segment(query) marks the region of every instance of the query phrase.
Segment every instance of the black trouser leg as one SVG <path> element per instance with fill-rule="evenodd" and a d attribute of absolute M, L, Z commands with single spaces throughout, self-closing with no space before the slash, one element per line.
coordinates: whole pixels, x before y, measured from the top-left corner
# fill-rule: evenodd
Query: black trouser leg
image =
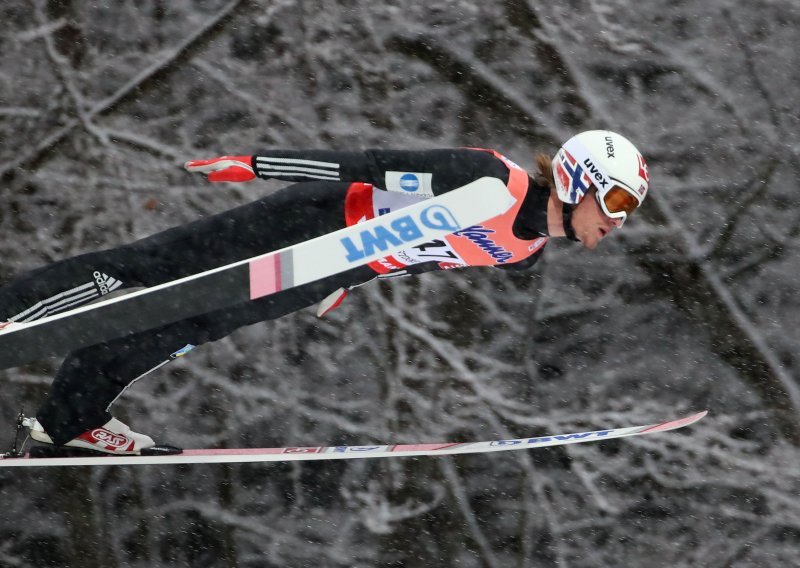
<path fill-rule="evenodd" d="M 184 324 L 168 326 L 159 330 L 136 334 L 79 350 L 69 355 L 58 371 L 47 398 L 37 413 L 37 418 L 56 444 L 63 444 L 90 429 L 101 426 L 110 420 L 109 406 L 129 384 L 150 371 L 170 360 L 170 356 L 186 346 L 183 337 L 191 336 L 189 326 Z"/>
<path fill-rule="evenodd" d="M 337 289 L 365 282 L 373 278 L 374 274 L 369 267 L 360 267 L 329 278 L 265 297 L 245 305 L 212 313 L 82 349 L 70 355 L 59 370 L 47 399 L 37 414 L 37 418 L 56 444 L 63 444 L 89 429 L 101 426 L 112 417 L 107 408 L 133 381 L 169 360 L 174 353 L 188 344 L 195 346 L 224 337 L 240 327 L 277 318 L 315 304 Z"/>
<path fill-rule="evenodd" d="M 344 227 L 344 199 L 349 184 L 336 182 L 313 182 L 294 185 L 268 196 L 225 212 L 170 229 L 130 244 L 102 251 L 89 253 L 56 262 L 23 275 L 0 289 L 0 320 L 30 321 L 82 305 L 108 292 L 108 281 L 118 288 L 156 285 L 279 249 Z"/>
<path fill-rule="evenodd" d="M 224 337 L 240 327 L 262 321 L 276 318 L 316 303 L 338 288 L 363 283 L 375 276 L 369 267 L 361 267 L 321 281 L 309 284 L 252 302 L 82 349 L 70 355 L 60 369 L 47 399 L 36 416 L 56 443 L 63 443 L 87 430 L 104 424 L 110 417 L 107 408 L 132 381 L 167 360 L 171 354 L 188 344 L 197 345 Z M 321 182 L 293 186 L 265 198 L 227 212 L 158 234 L 133 244 L 96 254 L 90 261 L 119 267 L 117 274 L 141 285 L 152 285 L 281 248 L 336 230 L 344 226 L 343 203 L 348 184 Z M 55 274 L 76 271 L 88 263 L 71 259 L 37 273 L 49 284 Z"/>

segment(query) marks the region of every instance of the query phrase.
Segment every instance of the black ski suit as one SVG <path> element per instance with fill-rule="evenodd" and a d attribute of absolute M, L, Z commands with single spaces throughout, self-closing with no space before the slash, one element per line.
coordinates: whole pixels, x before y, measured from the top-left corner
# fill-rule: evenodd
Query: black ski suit
<path fill-rule="evenodd" d="M 433 194 L 441 194 L 485 176 L 509 180 L 509 167 L 494 154 L 474 148 L 420 151 L 367 150 L 362 152 L 270 150 L 252 157 L 257 176 L 299 182 L 246 205 L 159 233 L 128 245 L 66 259 L 28 273 L 0 289 L 0 321 L 30 321 L 82 305 L 116 289 L 156 285 L 295 244 L 345 227 L 345 197 L 352 182 L 365 182 L 384 189 L 390 176 L 410 172 L 427 175 Z M 198 316 L 75 351 L 65 359 L 36 417 L 57 445 L 63 444 L 87 430 L 100 426 L 112 418 L 109 409 L 122 392 L 135 381 L 199 344 L 220 339 L 241 327 L 276 318 L 317 303 L 338 289 L 359 285 L 376 277 L 376 272 L 366 265 L 340 274 L 254 301 L 247 304 Z M 527 239 L 547 235 L 546 209 L 550 190 L 529 179 L 529 190 L 513 225 L 514 234 Z M 541 248 L 525 260 L 504 267 L 516 269 L 532 266 L 541 254 Z M 417 273 L 440 268 L 433 262 L 409 266 L 406 272 Z"/>

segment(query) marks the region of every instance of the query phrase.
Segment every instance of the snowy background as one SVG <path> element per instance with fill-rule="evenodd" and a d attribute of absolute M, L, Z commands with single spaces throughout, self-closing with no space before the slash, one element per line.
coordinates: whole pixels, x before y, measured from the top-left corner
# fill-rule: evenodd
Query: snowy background
<path fill-rule="evenodd" d="M 800 210 L 795 206 L 800 165 L 798 32 L 800 9 L 796 0 L 689 0 L 661 2 L 625 0 L 390 2 L 314 0 L 146 1 L 13 0 L 0 6 L 0 282 L 64 256 L 118 245 L 264 195 L 282 184 L 213 185 L 180 169 L 184 160 L 276 148 L 422 148 L 473 146 L 496 148 L 524 167 L 578 130 L 602 127 L 618 130 L 636 142 L 650 165 L 652 190 L 643 210 L 595 252 L 556 241 L 530 274 L 476 269 L 362 287 L 329 319 L 318 320 L 311 310 L 244 330 L 195 352 L 137 385 L 114 412 L 139 431 L 184 447 L 309 445 L 484 440 L 650 423 L 707 408 L 710 417 L 688 430 L 624 441 L 487 456 L 279 465 L 221 465 L 0 471 L 0 567 L 82 566 L 402 567 L 787 566 L 800 564 L 800 436 L 799 333 Z M 59 361 L 51 360 L 0 373 L 0 414 L 9 442 L 20 406 L 32 411 L 46 392 Z"/>

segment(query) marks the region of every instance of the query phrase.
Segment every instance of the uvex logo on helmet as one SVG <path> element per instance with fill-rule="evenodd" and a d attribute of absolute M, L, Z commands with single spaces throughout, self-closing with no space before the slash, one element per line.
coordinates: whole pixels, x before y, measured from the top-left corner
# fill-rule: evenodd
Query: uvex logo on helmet
<path fill-rule="evenodd" d="M 614 150 L 613 139 L 611 136 L 606 136 L 604 140 L 605 140 L 605 145 L 607 158 L 614 158 L 615 156 Z"/>
<path fill-rule="evenodd" d="M 589 177 L 598 188 L 599 189 L 607 189 L 611 187 L 611 181 L 607 178 L 603 172 L 593 161 L 589 156 L 583 160 L 583 164 Z"/>

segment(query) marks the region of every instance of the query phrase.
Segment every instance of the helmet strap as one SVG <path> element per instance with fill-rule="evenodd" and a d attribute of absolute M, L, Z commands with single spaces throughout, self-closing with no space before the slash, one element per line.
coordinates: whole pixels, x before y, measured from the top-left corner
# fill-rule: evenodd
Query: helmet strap
<path fill-rule="evenodd" d="M 566 237 L 570 240 L 577 242 L 579 242 L 572 225 L 572 215 L 576 205 L 566 203 L 562 203 L 562 213 L 563 227 Z"/>

